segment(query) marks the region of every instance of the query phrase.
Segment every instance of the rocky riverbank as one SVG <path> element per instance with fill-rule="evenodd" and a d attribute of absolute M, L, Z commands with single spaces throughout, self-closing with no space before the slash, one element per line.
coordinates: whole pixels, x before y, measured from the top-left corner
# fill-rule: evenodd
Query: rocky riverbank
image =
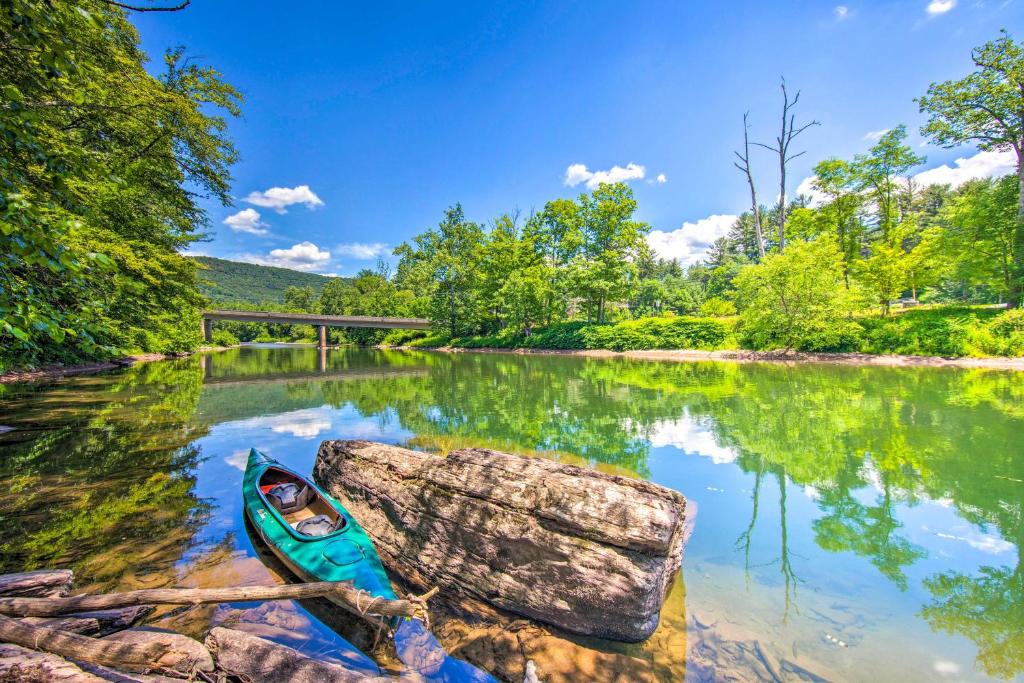
<path fill-rule="evenodd" d="M 761 362 L 790 364 L 809 363 L 891 367 L 958 367 L 1024 371 L 1024 358 L 996 357 L 972 357 L 950 358 L 931 356 L 893 355 L 882 355 L 859 353 L 817 353 L 790 351 L 719 350 L 715 351 L 695 350 L 640 350 L 619 352 L 607 350 L 572 350 L 479 348 L 441 347 L 427 349 L 407 346 L 381 347 L 402 350 L 430 351 L 454 353 L 493 353 L 516 354 L 567 355 L 601 358 L 625 358 L 647 360 L 687 362 L 698 361 Z"/>

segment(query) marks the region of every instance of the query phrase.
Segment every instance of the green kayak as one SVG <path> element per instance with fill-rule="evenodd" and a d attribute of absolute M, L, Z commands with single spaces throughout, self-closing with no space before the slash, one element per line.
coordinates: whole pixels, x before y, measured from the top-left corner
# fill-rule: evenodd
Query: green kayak
<path fill-rule="evenodd" d="M 370 538 L 361 527 L 343 507 L 312 482 L 255 449 L 251 448 L 243 481 L 243 493 L 246 515 L 269 548 L 300 578 L 307 581 L 350 581 L 356 587 L 383 598 L 397 599 Z"/>
<path fill-rule="evenodd" d="M 370 538 L 347 510 L 312 482 L 255 449 L 251 448 L 243 481 L 243 494 L 246 514 L 256 531 L 272 552 L 304 581 L 347 581 L 376 597 L 397 599 Z M 399 659 L 428 683 L 498 683 L 491 675 L 461 660 L 449 656 L 421 621 L 414 618 L 393 618 L 394 644 Z"/>

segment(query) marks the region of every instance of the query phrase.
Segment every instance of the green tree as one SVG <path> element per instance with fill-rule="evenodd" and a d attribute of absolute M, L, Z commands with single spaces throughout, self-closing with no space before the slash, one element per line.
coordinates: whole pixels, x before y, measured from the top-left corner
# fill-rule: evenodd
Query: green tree
<path fill-rule="evenodd" d="M 745 266 L 734 279 L 741 318 L 742 332 L 747 342 L 758 348 L 811 348 L 821 336 L 830 332 L 849 311 L 848 295 L 842 281 L 842 257 L 832 236 L 823 236 L 811 241 L 794 241 L 784 254 L 769 254 L 761 264 Z"/>
<path fill-rule="evenodd" d="M 317 297 L 312 287 L 304 287 L 288 286 L 284 292 L 285 305 L 294 312 L 306 312 L 310 313 L 315 311 L 317 307 Z"/>
<path fill-rule="evenodd" d="M 982 179 L 969 182 L 959 189 L 943 207 L 940 216 L 945 228 L 943 235 L 945 248 L 955 267 L 966 282 L 990 285 L 1005 300 L 1009 300 L 1013 295 L 1017 250 L 1021 248 L 1016 239 L 1019 223 L 1017 212 L 1019 196 L 1019 184 L 1015 176 L 1006 176 L 998 180 Z"/>
<path fill-rule="evenodd" d="M 582 225 L 585 242 L 583 252 L 575 257 L 574 264 L 579 275 L 578 290 L 586 303 L 589 319 L 605 322 L 608 302 L 627 299 L 636 280 L 635 262 L 650 227 L 646 224 L 633 220 L 636 202 L 629 187 L 623 183 L 599 185 L 590 195 L 581 195 L 578 200 L 582 217 Z"/>
<path fill-rule="evenodd" d="M 859 215 L 864 200 L 859 187 L 859 173 L 855 165 L 843 160 L 831 158 L 818 163 L 814 168 L 814 188 L 828 199 L 819 211 L 824 222 L 828 225 L 835 236 L 843 257 L 843 271 L 844 283 L 849 287 L 851 265 L 859 258 L 864 231 Z"/>
<path fill-rule="evenodd" d="M 897 299 L 909 286 L 906 259 L 906 253 L 901 246 L 884 241 L 880 241 L 872 246 L 870 256 L 858 263 L 857 274 L 858 279 L 863 285 L 868 295 L 881 306 L 882 315 L 889 315 L 892 302 Z"/>
<path fill-rule="evenodd" d="M 857 155 L 853 163 L 868 197 L 876 207 L 876 222 L 883 240 L 888 241 L 892 230 L 899 221 L 899 193 L 901 186 L 901 180 L 911 168 L 924 163 L 925 157 L 917 155 L 904 142 L 907 136 L 905 125 L 900 125 L 884 134 L 866 155 Z"/>
<path fill-rule="evenodd" d="M 424 283 L 429 289 L 427 304 L 430 318 L 442 330 L 452 337 L 477 332 L 482 315 L 480 295 L 481 274 L 480 269 L 481 253 L 484 233 L 479 224 L 466 220 L 460 203 L 445 210 L 445 216 L 436 228 L 416 236 L 412 245 L 403 244 L 395 251 L 401 258 L 398 271 L 411 275 L 414 271 L 422 278 L 430 278 Z"/>
<path fill-rule="evenodd" d="M 136 31 L 118 6 L 97 0 L 55 4 L 38 0 L 11 0 L 0 12 L 0 72 L 4 101 L 0 114 L 0 315 L 0 345 L 4 363 L 18 364 L 102 356 L 125 350 L 170 351 L 191 348 L 198 344 L 198 313 L 202 300 L 196 289 L 195 264 L 178 253 L 199 237 L 208 219 L 197 201 L 204 196 L 229 203 L 229 168 L 237 156 L 226 136 L 226 122 L 218 113 L 239 114 L 240 95 L 214 71 L 188 61 L 180 48 L 166 54 L 162 76 L 149 75 Z"/>
<path fill-rule="evenodd" d="M 1013 150 L 1017 159 L 1017 182 L 1018 188 L 1017 221 L 1013 235 L 1013 266 L 1008 299 L 1011 306 L 1024 305 L 1024 47 L 1015 42 L 1004 29 L 999 38 L 973 50 L 972 58 L 977 70 L 963 78 L 932 84 L 925 95 L 917 100 L 923 113 L 929 114 L 929 120 L 921 132 L 946 148 L 968 143 L 976 143 L 981 150 Z"/>

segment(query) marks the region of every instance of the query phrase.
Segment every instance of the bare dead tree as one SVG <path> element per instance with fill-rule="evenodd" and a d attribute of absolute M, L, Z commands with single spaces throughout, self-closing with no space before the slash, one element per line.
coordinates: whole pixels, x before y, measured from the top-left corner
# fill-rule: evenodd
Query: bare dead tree
<path fill-rule="evenodd" d="M 761 217 L 753 178 L 749 160 L 749 128 L 748 119 L 749 111 L 743 114 L 744 134 L 744 151 L 742 155 L 738 152 L 734 151 L 741 163 L 734 162 L 735 166 L 745 174 L 750 189 L 752 213 L 759 257 L 763 259 L 765 255 L 764 242 L 762 234 Z"/>
<path fill-rule="evenodd" d="M 783 77 L 781 85 L 784 101 L 781 120 L 781 130 L 774 146 L 762 143 L 752 143 L 778 154 L 780 170 L 779 221 L 778 232 L 780 254 L 785 248 L 786 190 L 787 163 L 803 154 L 806 150 L 791 154 L 789 150 L 790 145 L 795 138 L 807 129 L 813 126 L 820 125 L 820 121 L 814 120 L 800 127 L 795 126 L 795 115 L 790 112 L 797 105 L 800 95 L 799 90 L 790 102 L 785 82 Z"/>

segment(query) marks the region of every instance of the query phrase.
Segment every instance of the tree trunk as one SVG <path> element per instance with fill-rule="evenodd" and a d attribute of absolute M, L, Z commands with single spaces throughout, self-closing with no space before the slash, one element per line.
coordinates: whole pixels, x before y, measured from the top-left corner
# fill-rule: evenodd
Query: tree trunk
<path fill-rule="evenodd" d="M 213 659 L 201 644 L 185 636 L 160 632 L 124 632 L 101 640 L 23 623 L 5 616 L 0 616 L 0 641 L 9 643 L 99 665 L 130 670 L 169 669 L 183 673 L 213 670 Z M 110 640 L 126 633 L 138 634 L 127 640 Z"/>
<path fill-rule="evenodd" d="M 62 617 L 27 617 L 21 620 L 30 624 L 89 636 L 100 637 L 132 627 L 154 611 L 154 607 L 147 605 L 137 606 L 72 614 Z"/>
<path fill-rule="evenodd" d="M 779 216 L 778 236 L 779 248 L 779 254 L 783 253 L 785 246 L 786 195 L 786 155 L 785 146 L 780 145 L 780 183 Z M 783 137 L 785 137 L 786 127 L 785 111 L 784 110 L 783 121 Z"/>
<path fill-rule="evenodd" d="M 23 597 L 65 597 L 70 590 L 73 580 L 73 573 L 69 570 L 39 570 L 33 571 L 0 575 L 0 596 Z"/>
<path fill-rule="evenodd" d="M 0 644 L 0 681 L 27 683 L 106 683 L 106 680 L 90 673 L 56 655 L 36 651 L 16 645 Z"/>
<path fill-rule="evenodd" d="M 204 589 L 150 589 L 102 595 L 82 595 L 66 598 L 0 598 L 0 615 L 17 616 L 55 616 L 78 612 L 141 605 L 170 604 L 193 604 L 298 599 L 324 597 L 360 615 L 397 616 L 419 616 L 420 609 L 412 601 L 375 598 L 369 601 L 366 593 L 345 582 L 313 582 L 315 583 Z"/>

